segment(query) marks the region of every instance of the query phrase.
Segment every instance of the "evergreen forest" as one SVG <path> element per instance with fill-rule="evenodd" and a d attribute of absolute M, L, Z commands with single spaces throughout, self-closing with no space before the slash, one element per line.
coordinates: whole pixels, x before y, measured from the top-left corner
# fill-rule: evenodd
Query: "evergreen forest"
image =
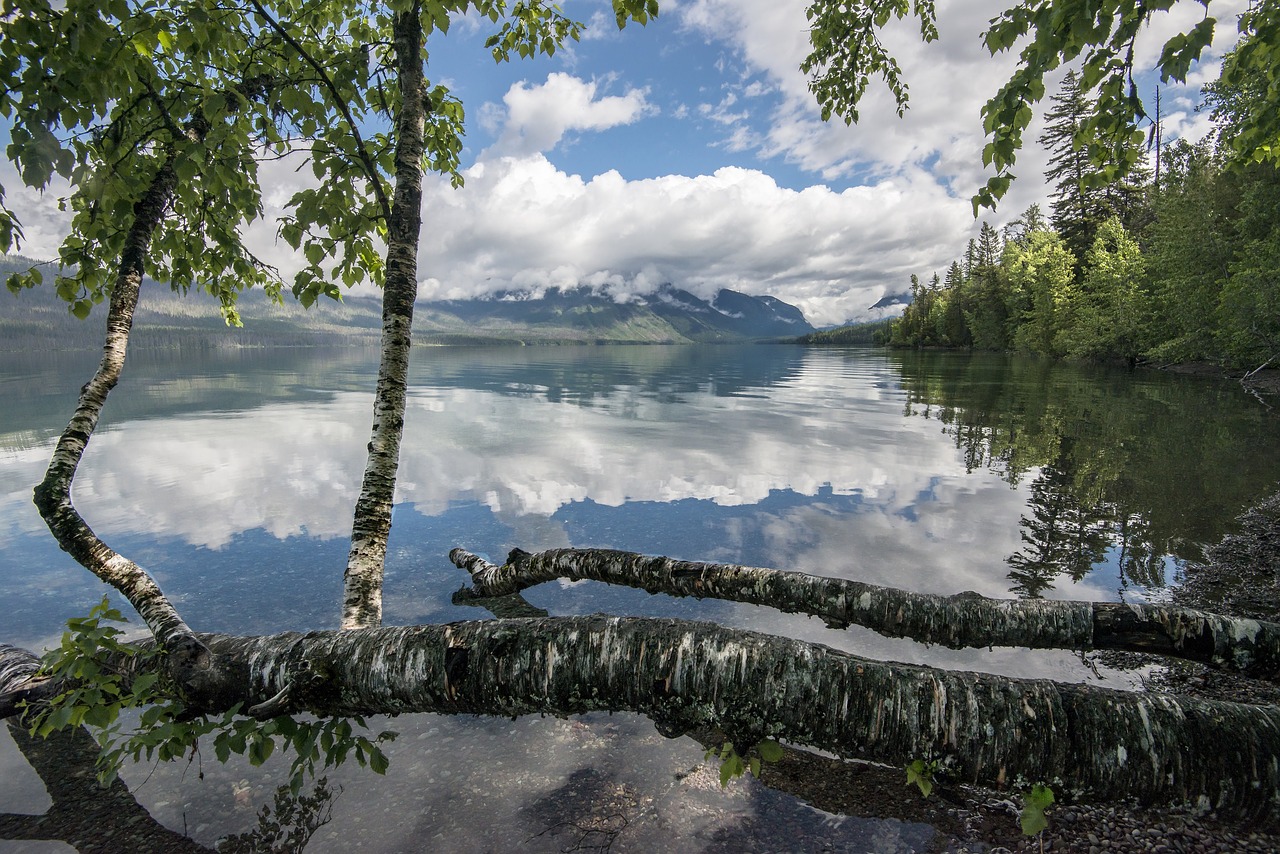
<path fill-rule="evenodd" d="M 1068 74 L 1048 113 L 1045 132 L 1038 139 L 1050 155 L 1046 179 L 1053 189 L 1049 215 L 1034 204 L 1001 230 L 984 221 L 979 234 L 945 272 L 924 282 L 912 275 L 912 302 L 884 335 L 883 342 L 902 347 L 951 347 L 1035 353 L 1049 357 L 1161 364 L 1207 361 L 1237 370 L 1255 370 L 1280 357 L 1280 174 L 1274 162 L 1237 158 L 1233 145 L 1237 117 L 1255 95 L 1248 82 L 1224 78 L 1207 88 L 1205 107 L 1211 110 L 1216 133 L 1196 145 L 1181 140 L 1162 146 L 1158 119 L 1152 123 L 1146 145 L 1136 135 L 1127 142 L 1137 166 L 1117 179 L 1072 140 L 1094 108 L 1075 74 Z"/>

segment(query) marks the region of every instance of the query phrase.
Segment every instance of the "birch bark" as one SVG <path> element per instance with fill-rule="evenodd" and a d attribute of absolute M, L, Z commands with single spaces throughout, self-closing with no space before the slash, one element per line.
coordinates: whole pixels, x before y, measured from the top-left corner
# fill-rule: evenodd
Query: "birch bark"
<path fill-rule="evenodd" d="M 355 508 L 350 550 L 344 578 L 341 624 L 344 629 L 379 626 L 381 622 L 383 572 L 391 520 L 406 402 L 413 308 L 417 292 L 417 253 L 421 224 L 421 214 L 425 120 L 428 103 L 423 67 L 423 32 L 418 3 L 396 16 L 393 29 L 401 103 L 396 122 L 395 185 L 388 231 L 387 263 L 383 299 L 381 358 L 375 396 L 373 425 L 362 489 Z"/>
<path fill-rule="evenodd" d="M 126 359 L 129 337 L 153 234 L 159 225 L 178 185 L 172 153 L 163 163 L 141 198 L 135 203 L 109 303 L 102 359 L 93 377 L 83 386 L 73 415 L 59 439 L 44 477 L 34 490 L 34 502 L 59 546 L 92 573 L 121 592 L 144 620 L 157 640 L 169 650 L 181 678 L 187 670 L 208 668 L 208 654 L 144 568 L 114 551 L 96 535 L 73 505 L 70 492 L 75 473 L 97 425 L 108 395 L 118 382 Z"/>
<path fill-rule="evenodd" d="M 917 593 L 838 578 L 744 566 L 683 561 L 601 549 L 562 549 L 530 554 L 515 549 L 503 566 L 496 566 L 463 549 L 453 549 L 449 558 L 472 575 L 473 596 L 501 597 L 553 579 L 589 579 L 672 595 L 722 599 L 769 606 L 785 612 L 816 615 L 834 629 L 856 624 L 885 635 L 956 648 L 999 646 L 1077 649 L 1106 649 L 1148 652 L 1211 663 L 1237 670 L 1273 672 L 1280 668 L 1280 625 L 1164 605 L 1038 600 L 997 600 L 970 593 L 947 597 Z"/>
<path fill-rule="evenodd" d="M 1001 789 L 1047 780 L 1061 796 L 1212 808 L 1223 814 L 1280 818 L 1280 709 L 951 671 L 873 661 L 802 641 L 687 621 L 593 616 L 506 620 L 250 637 L 199 635 L 218 658 L 218 709 L 239 702 L 255 706 L 286 693 L 292 712 L 337 715 L 426 712 L 512 716 L 537 713 L 564 716 L 602 710 L 641 712 L 670 736 L 714 726 L 741 744 L 774 738 L 855 758 L 902 766 L 917 758 L 942 759 L 957 780 Z"/>

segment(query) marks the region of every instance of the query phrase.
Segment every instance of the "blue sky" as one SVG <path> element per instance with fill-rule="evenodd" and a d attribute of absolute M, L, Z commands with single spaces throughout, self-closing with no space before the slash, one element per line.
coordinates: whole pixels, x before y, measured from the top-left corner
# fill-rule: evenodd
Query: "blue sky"
<path fill-rule="evenodd" d="M 911 86 L 911 110 L 899 120 L 883 87 L 870 90 L 858 126 L 822 122 L 798 67 L 808 48 L 803 0 L 679 0 L 664 3 L 655 22 L 618 32 L 605 0 L 568 0 L 565 12 L 589 24 L 583 41 L 551 58 L 496 65 L 482 45 L 487 29 L 465 18 L 430 42 L 429 76 L 461 97 L 467 109 L 466 187 L 456 191 L 440 180 L 428 180 L 419 268 L 422 299 L 474 296 L 509 288 L 590 285 L 622 298 L 668 281 L 708 297 L 721 287 L 778 297 L 799 306 L 817 326 L 873 318 L 869 307 L 887 293 L 905 291 L 911 274 L 942 273 L 977 230 L 968 198 L 983 182 L 980 108 L 1010 73 L 1011 56 L 989 57 L 978 36 L 1004 4 L 990 0 L 944 0 L 938 4 L 940 41 L 924 46 L 907 22 L 885 34 Z M 1207 117 L 1194 111 L 1200 81 L 1216 77 L 1216 59 L 1232 44 L 1241 0 L 1215 0 L 1210 10 L 1220 20 L 1213 53 L 1185 87 L 1165 90 L 1166 134 L 1199 137 L 1207 130 Z M 21 192 L 9 167 L 0 177 L 27 229 L 27 254 L 50 258 L 61 232 L 54 197 Z M 1011 221 L 1031 202 L 1047 205 L 1037 118 L 1015 172 L 1020 178 L 991 221 Z M 1143 32 L 1135 57 L 1142 68 L 1152 67 L 1165 38 L 1204 15 L 1201 4 L 1183 0 Z M 270 218 L 302 179 L 287 162 L 263 168 Z M 288 272 L 296 265 L 288 249 L 271 240 L 272 229 L 256 229 L 253 248 Z"/>

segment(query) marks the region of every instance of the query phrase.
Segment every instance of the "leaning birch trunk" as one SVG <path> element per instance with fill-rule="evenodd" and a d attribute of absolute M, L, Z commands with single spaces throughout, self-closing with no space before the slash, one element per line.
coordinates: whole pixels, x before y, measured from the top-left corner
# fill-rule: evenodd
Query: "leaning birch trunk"
<path fill-rule="evenodd" d="M 383 571 L 390 528 L 405 410 L 413 309 L 417 291 L 417 253 L 421 224 L 424 136 L 427 95 L 422 63 L 423 33 L 416 9 L 398 13 L 393 27 L 401 103 L 396 122 L 395 188 L 388 228 L 386 274 L 383 298 L 381 359 L 375 397 L 373 425 L 362 489 L 355 508 L 350 550 L 344 580 L 341 626 L 345 629 L 377 626 L 381 624 Z"/>
<path fill-rule="evenodd" d="M 562 549 L 530 554 L 515 549 L 504 566 L 496 566 L 463 549 L 453 549 L 450 560 L 472 575 L 473 595 L 488 597 L 504 596 L 553 579 L 589 579 L 671 595 L 739 601 L 820 617 L 834 629 L 856 624 L 891 637 L 903 637 L 954 648 L 999 646 L 1140 651 L 1211 663 L 1233 669 L 1272 672 L 1280 668 L 1280 625 L 1169 606 L 1122 603 L 989 599 L 973 593 L 947 597 L 917 593 L 844 579 L 734 565 L 691 562 L 602 549 Z"/>
<path fill-rule="evenodd" d="M 34 502 L 59 546 L 85 568 L 122 593 L 147 624 L 155 638 L 170 652 L 170 661 L 180 682 L 188 683 L 191 672 L 209 667 L 208 654 L 144 568 L 114 551 L 96 535 L 71 502 L 71 486 L 79 464 L 98 423 L 107 396 L 119 381 L 125 361 L 130 332 L 152 239 L 178 184 L 172 152 L 164 161 L 142 197 L 135 204 L 110 298 L 102 359 L 93 377 L 83 386 L 73 416 L 60 437 L 43 480 L 34 490 Z"/>

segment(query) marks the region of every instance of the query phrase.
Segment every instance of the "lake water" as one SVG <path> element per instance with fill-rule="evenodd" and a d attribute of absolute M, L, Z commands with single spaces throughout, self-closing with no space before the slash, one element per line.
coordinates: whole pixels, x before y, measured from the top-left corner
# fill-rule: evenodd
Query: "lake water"
<path fill-rule="evenodd" d="M 450 602 L 467 577 L 448 562 L 448 549 L 460 545 L 499 560 L 511 549 L 593 546 L 807 571 L 930 592 L 1128 601 L 1160 599 L 1179 581 L 1183 565 L 1230 528 L 1233 517 L 1280 482 L 1279 419 L 1230 382 L 984 355 L 809 350 L 782 346 L 416 349 L 386 581 L 385 620 L 397 624 L 489 618 L 489 613 Z M 107 543 L 149 568 L 196 630 L 250 633 L 336 627 L 351 511 L 363 469 L 377 353 L 298 350 L 134 353 L 77 478 L 76 505 Z M 491 720 L 417 715 L 373 723 L 400 731 L 385 778 L 345 766 L 329 778 L 341 791 L 307 851 L 344 851 L 357 836 L 366 851 L 553 851 L 600 842 L 583 816 L 615 815 L 611 850 L 907 850 L 929 844 L 930 828 L 890 820 L 830 816 L 748 780 L 720 790 L 697 742 L 663 738 L 641 717 Z M 65 619 L 86 612 L 107 590 L 53 546 L 29 498 L 97 354 L 0 354 L 0 640 L 38 650 L 56 642 Z M 944 651 L 741 604 L 678 600 L 586 582 L 535 587 L 525 598 L 554 615 L 604 612 L 693 618 L 808 639 L 872 657 L 1074 681 L 1099 679 L 1075 654 L 1016 650 Z M 283 776 L 282 764 L 220 766 L 208 755 L 192 764 L 128 768 L 123 777 L 151 816 L 205 844 L 249 828 Z M 52 797 L 6 730 L 0 730 L 0 812 L 43 814 Z M 0 841 L 0 852 L 70 850 L 63 844 Z M 1127 687 L 1129 676 L 1102 671 L 1107 686 Z"/>

